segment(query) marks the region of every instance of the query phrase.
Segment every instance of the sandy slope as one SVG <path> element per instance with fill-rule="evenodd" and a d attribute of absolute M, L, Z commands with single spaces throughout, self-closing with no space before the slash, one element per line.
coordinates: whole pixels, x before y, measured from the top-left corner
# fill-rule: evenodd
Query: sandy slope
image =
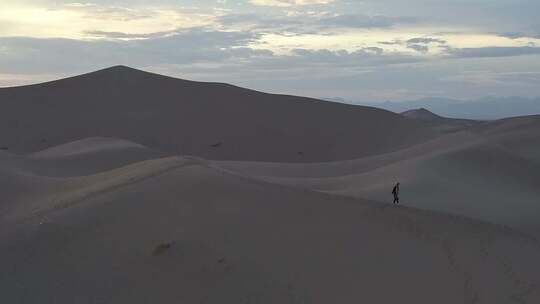
<path fill-rule="evenodd" d="M 16 155 L 5 151 L 0 153 L 0 171 L 5 171 L 11 168 L 29 175 L 36 175 L 54 177 L 63 177 L 87 175 L 119 167 L 125 165 L 140 161 L 166 156 L 165 154 L 128 141 L 109 138 L 94 137 L 69 143 L 27 155 Z"/>
<path fill-rule="evenodd" d="M 500 146 L 522 157 L 535 162 L 540 163 L 540 115 L 532 115 L 534 116 L 529 116 L 499 120 L 491 123 L 473 128 L 471 131 L 495 141 Z"/>
<path fill-rule="evenodd" d="M 57 146 L 41 151 L 32 154 L 31 157 L 35 159 L 55 159 L 71 157 L 79 155 L 86 155 L 90 154 L 94 156 L 97 153 L 105 151 L 106 152 L 113 150 L 122 150 L 135 148 L 144 149 L 144 146 L 125 140 L 110 138 L 94 137 L 68 143 L 60 146 Z"/>
<path fill-rule="evenodd" d="M 72 196 L 76 196 L 82 191 L 98 192 L 101 184 L 120 183 L 127 179 L 137 179 L 146 173 L 138 174 L 136 169 L 143 167 L 148 163 L 152 163 L 164 154 L 127 141 L 109 138 L 89 138 L 60 146 L 27 156 L 14 155 L 6 152 L 0 152 L 0 181 L 3 187 L 1 192 L 3 199 L 0 205 L 0 218 L 7 218 L 15 214 L 26 213 L 30 210 L 38 211 L 48 204 L 42 202 L 47 201 L 52 204 L 59 204 L 70 199 L 62 197 L 59 193 L 68 193 Z M 114 179 L 120 180 L 115 183 Z"/>
<path fill-rule="evenodd" d="M 432 138 L 436 134 L 424 124 L 387 111 L 373 108 L 332 103 L 301 97 L 267 94 L 224 84 L 194 82 L 152 74 L 124 67 L 115 67 L 88 74 L 38 85 L 10 88 L 0 88 L 0 147 L 6 147 L 17 153 L 29 153 L 84 138 L 99 136 L 121 138 L 142 144 L 150 148 L 174 154 L 191 155 L 212 159 L 300 162 L 329 161 L 348 159 L 390 151 Z"/>
<path fill-rule="evenodd" d="M 538 157 L 540 150 L 540 116 L 504 120 L 473 127 L 465 131 L 443 136 L 429 142 L 391 153 L 344 162 L 301 164 L 286 164 L 242 162 L 215 162 L 215 165 L 234 171 L 258 177 L 266 181 L 302 187 L 308 189 L 386 202 L 392 201 L 390 191 L 396 181 L 402 182 L 402 200 L 409 206 L 448 212 L 512 226 L 540 236 L 539 206 L 540 189 L 538 185 L 540 178 L 540 163 Z"/>
<path fill-rule="evenodd" d="M 0 222 L 0 286 L 2 298 L 10 303 L 347 303 L 367 301 L 371 303 L 537 303 L 540 299 L 539 261 L 540 247 L 537 241 L 503 227 L 406 207 L 389 207 L 373 202 L 292 188 L 268 183 L 226 171 L 200 159 L 169 157 L 143 161 L 86 176 L 53 178 L 27 174 L 15 167 L 2 173 L 20 176 L 20 183 L 30 188 L 37 186 L 32 180 L 49 181 L 52 185 L 34 191 L 41 192 L 38 197 L 19 197 L 19 204 L 30 204 L 33 208 L 11 208 Z"/>

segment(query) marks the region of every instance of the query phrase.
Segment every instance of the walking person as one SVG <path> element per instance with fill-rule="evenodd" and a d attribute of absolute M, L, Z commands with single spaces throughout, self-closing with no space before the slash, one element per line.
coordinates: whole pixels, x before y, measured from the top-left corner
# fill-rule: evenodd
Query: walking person
<path fill-rule="evenodd" d="M 392 192 L 394 199 L 393 204 L 399 204 L 399 195 L 400 187 L 400 183 L 398 182 L 394 187 L 392 191 Z"/>

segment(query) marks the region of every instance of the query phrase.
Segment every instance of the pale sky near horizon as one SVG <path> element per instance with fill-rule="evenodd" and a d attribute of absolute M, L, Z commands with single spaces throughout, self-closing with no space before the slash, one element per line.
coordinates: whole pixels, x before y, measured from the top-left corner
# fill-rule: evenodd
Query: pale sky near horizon
<path fill-rule="evenodd" d="M 226 82 L 263 91 L 319 97 L 340 97 L 354 102 L 404 100 L 435 96 L 464 99 L 470 99 L 488 96 L 512 96 L 537 97 L 540 93 L 540 0 L 367 0 L 363 1 L 333 0 L 208 0 L 195 1 L 167 0 L 148 1 L 134 0 L 90 0 L 86 2 L 63 0 L 0 0 L 0 87 L 28 84 L 69 76 L 119 64 L 193 80 Z"/>

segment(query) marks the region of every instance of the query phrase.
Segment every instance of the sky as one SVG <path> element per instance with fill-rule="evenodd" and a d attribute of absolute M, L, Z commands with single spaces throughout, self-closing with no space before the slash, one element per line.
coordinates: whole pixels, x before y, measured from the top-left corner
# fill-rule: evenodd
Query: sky
<path fill-rule="evenodd" d="M 185 79 L 224 82 L 268 92 L 293 94 L 321 98 L 340 98 L 352 102 L 400 101 L 430 97 L 445 97 L 459 99 L 473 99 L 488 96 L 540 97 L 540 0 L 375 0 L 356 1 L 344 0 L 155 0 L 90 0 L 84 3 L 65 0 L 0 0 L 0 88 L 41 82 L 79 74 L 115 65 L 125 65 Z"/>

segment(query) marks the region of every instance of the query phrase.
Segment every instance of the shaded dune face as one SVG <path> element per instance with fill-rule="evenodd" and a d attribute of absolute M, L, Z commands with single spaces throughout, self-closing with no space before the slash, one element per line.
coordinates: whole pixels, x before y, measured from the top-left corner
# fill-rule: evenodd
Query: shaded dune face
<path fill-rule="evenodd" d="M 224 84 L 195 82 L 171 78 L 122 67 L 116 67 L 88 74 L 38 85 L 0 89 L 0 101 L 2 108 L 0 115 L 0 145 L 18 153 L 29 153 L 68 142 L 90 137 L 113 137 L 126 139 L 166 153 L 198 156 L 210 159 L 298 162 L 331 161 L 356 158 L 394 150 L 432 138 L 437 133 L 425 127 L 423 122 L 411 120 L 390 112 L 372 108 L 325 102 L 308 98 L 261 93 Z"/>
<path fill-rule="evenodd" d="M 222 167 L 200 158 L 175 156 L 136 161 L 127 165 L 119 161 L 110 168 L 93 174 L 50 178 L 14 165 L 3 173 L 18 177 L 17 181 L 35 192 L 20 194 L 12 209 L 4 211 L 0 224 L 0 287 L 3 299 L 11 303 L 149 303 L 330 303 L 375 302 L 392 303 L 406 300 L 413 303 L 504 303 L 508 302 L 537 303 L 540 296 L 537 258 L 540 254 L 540 247 L 536 240 L 504 227 L 407 207 L 392 208 L 373 201 L 338 196 L 269 183 Z M 134 152 L 132 143 L 108 138 L 83 140 L 33 154 L 24 159 L 47 155 L 43 162 L 70 159 L 75 151 L 83 151 L 86 161 L 123 151 L 126 156 Z M 66 162 L 62 165 L 64 170 L 75 163 Z"/>

